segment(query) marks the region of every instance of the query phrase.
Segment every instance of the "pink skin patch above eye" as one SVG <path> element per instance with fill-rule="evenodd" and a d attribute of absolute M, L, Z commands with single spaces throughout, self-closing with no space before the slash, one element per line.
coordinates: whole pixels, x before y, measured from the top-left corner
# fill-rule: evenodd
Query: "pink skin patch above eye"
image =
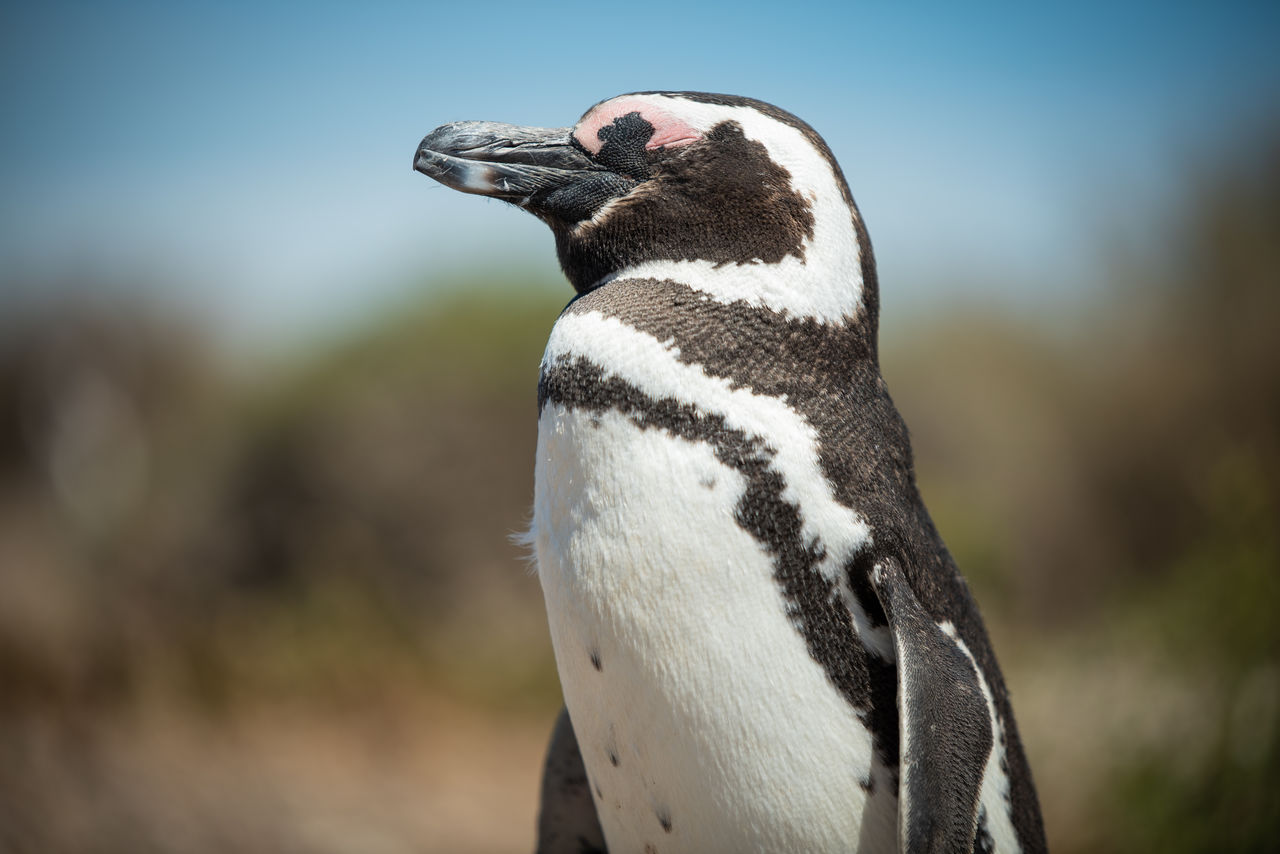
<path fill-rule="evenodd" d="M 675 148 L 692 143 L 701 137 L 701 133 L 678 118 L 646 101 L 625 98 L 603 104 L 594 110 L 579 123 L 573 133 L 578 142 L 592 154 L 598 154 L 603 145 L 597 134 L 600 129 L 609 125 L 617 118 L 636 112 L 654 127 L 654 133 L 646 145 L 647 150 L 662 148 Z"/>

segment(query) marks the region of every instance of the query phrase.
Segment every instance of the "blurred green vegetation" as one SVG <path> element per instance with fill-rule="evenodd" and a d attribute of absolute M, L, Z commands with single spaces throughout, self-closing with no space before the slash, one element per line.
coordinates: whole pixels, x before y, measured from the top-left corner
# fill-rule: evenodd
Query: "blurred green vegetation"
<path fill-rule="evenodd" d="M 252 376 L 231 372 L 195 329 L 134 304 L 58 306 L 0 322 L 0 850 L 503 850 L 496 842 L 440 841 L 417 814 L 435 808 L 447 826 L 458 810 L 440 790 L 473 791 L 459 778 L 485 748 L 498 767 L 528 745 L 511 788 L 533 799 L 541 734 L 559 700 L 537 583 L 510 537 L 525 525 L 532 481 L 537 360 L 569 288 L 510 289 L 484 278 L 461 283 L 291 364 Z M 979 595 L 1007 670 L 1056 851 L 1266 851 L 1280 838 L 1280 343 L 1280 136 L 1203 174 L 1169 222 L 1158 254 L 1136 251 L 1117 266 L 1112 289 L 1067 318 L 1014 316 L 989 305 L 942 305 L 907 330 L 888 319 L 883 368 L 915 438 L 920 482 L 940 528 Z M 336 802 L 346 829 L 396 831 L 403 848 L 338 833 L 308 836 L 309 821 Z M 313 792 L 311 777 L 401 786 L 367 815 L 341 784 Z M 290 810 L 207 795 L 261 777 L 263 789 L 299 799 Z M 297 732 L 309 733 L 301 772 L 274 752 Z M 367 772 L 315 770 L 356 755 Z M 251 739 L 263 720 L 274 722 L 264 745 Z M 530 838 L 531 826 L 514 821 L 511 839 Z"/>

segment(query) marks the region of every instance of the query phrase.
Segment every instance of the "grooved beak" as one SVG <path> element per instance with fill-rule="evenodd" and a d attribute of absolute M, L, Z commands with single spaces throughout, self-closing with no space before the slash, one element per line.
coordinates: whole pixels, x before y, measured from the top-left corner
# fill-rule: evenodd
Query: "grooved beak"
<path fill-rule="evenodd" d="M 468 121 L 445 124 L 433 131 L 422 140 L 415 154 L 414 169 L 456 190 L 503 199 L 524 206 L 535 196 L 543 195 L 581 180 L 588 173 L 601 172 L 601 168 L 570 143 L 570 128 L 532 128 L 493 122 Z"/>

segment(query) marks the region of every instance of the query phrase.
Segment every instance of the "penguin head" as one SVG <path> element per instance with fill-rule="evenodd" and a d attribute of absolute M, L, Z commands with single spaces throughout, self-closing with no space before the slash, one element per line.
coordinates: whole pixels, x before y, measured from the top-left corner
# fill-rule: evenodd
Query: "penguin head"
<path fill-rule="evenodd" d="M 841 170 L 822 138 L 800 119 L 770 104 L 742 97 L 682 92 L 625 94 L 596 104 L 571 128 L 531 128 L 487 122 L 460 122 L 443 125 L 424 138 L 415 155 L 414 168 L 454 189 L 503 199 L 531 212 L 552 227 L 563 271 L 580 294 L 621 275 L 724 279 L 739 274 L 730 292 L 737 298 L 801 314 L 844 320 L 859 312 L 874 311 L 874 263 L 865 230 Z"/>

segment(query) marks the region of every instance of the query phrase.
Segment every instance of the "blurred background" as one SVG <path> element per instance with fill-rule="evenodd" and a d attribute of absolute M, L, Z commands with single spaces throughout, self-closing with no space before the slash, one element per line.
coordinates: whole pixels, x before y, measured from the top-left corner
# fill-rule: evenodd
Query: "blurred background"
<path fill-rule="evenodd" d="M 1280 826 L 1280 126 L 1280 7 L 1273 3 L 926 6 L 744 2 L 721 8 L 659 2 L 634 7 L 588 4 L 7 3 L 0 13 L 0 851 L 11 852 L 498 852 L 530 849 L 541 751 L 560 698 L 537 582 L 510 536 L 526 523 L 531 493 L 536 367 L 547 331 L 569 295 L 542 225 L 501 203 L 455 194 L 409 171 L 416 142 L 438 123 L 467 118 L 566 126 L 597 100 L 635 89 L 695 89 L 753 95 L 802 115 L 831 142 L 869 223 L 881 269 L 883 370 L 913 432 L 924 497 L 981 601 L 1012 690 L 1055 851 L 1275 851 Z"/>

